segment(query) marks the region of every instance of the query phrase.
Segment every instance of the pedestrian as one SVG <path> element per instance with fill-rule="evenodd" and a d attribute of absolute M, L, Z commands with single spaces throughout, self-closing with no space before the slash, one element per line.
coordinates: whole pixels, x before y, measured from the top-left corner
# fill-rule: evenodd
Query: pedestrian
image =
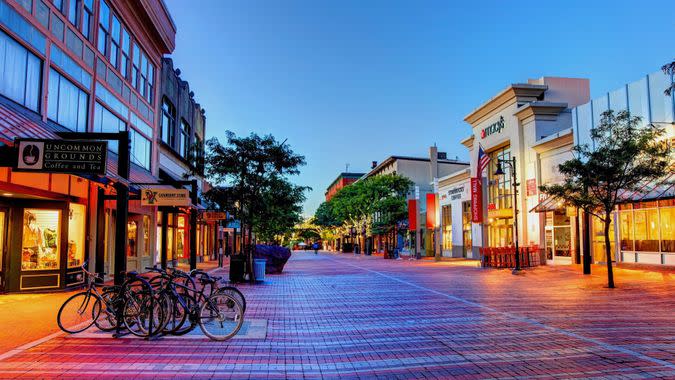
<path fill-rule="evenodd" d="M 313 249 L 316 256 L 318 254 L 319 244 L 316 242 L 314 242 L 312 246 Z"/>
<path fill-rule="evenodd" d="M 223 266 L 224 257 L 223 256 L 223 240 L 221 239 L 219 239 L 218 258 L 218 266 L 221 267 Z"/>

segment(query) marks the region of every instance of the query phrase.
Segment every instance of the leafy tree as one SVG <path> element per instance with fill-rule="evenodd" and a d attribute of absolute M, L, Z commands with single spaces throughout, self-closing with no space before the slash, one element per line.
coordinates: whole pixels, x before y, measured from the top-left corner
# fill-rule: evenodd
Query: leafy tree
<path fill-rule="evenodd" d="M 621 195 L 625 192 L 638 191 L 646 182 L 659 179 L 668 173 L 671 164 L 670 149 L 666 143 L 660 139 L 664 131 L 652 125 L 640 127 L 641 119 L 630 115 L 627 111 L 614 112 L 610 110 L 603 113 L 598 127 L 591 130 L 591 136 L 595 143 L 595 149 L 585 144 L 574 147 L 575 157 L 558 166 L 565 181 L 561 184 L 540 186 L 541 191 L 564 200 L 569 204 L 595 216 L 604 223 L 605 252 L 606 256 L 609 288 L 614 288 L 609 230 L 611 225 L 612 214 L 619 202 L 623 200 Z"/>
<path fill-rule="evenodd" d="M 663 72 L 668 75 L 675 75 L 675 60 L 663 66 L 662 67 Z M 674 89 L 675 91 L 675 83 L 673 83 L 664 91 L 667 96 L 671 96 L 673 91 Z"/>
<path fill-rule="evenodd" d="M 206 176 L 215 186 L 203 196 L 212 203 L 218 205 L 219 209 L 231 212 L 242 224 L 242 229 L 248 230 L 250 237 L 252 232 L 264 239 L 272 239 L 290 229 L 300 218 L 301 204 L 305 199 L 304 192 L 309 188 L 294 185 L 288 181 L 287 176 L 299 174 L 299 167 L 305 164 L 304 156 L 298 155 L 285 143 L 280 143 L 271 135 L 260 136 L 254 133 L 241 138 L 228 130 L 226 144 L 222 144 L 215 138 L 208 140 L 206 145 L 207 149 L 204 162 Z"/>

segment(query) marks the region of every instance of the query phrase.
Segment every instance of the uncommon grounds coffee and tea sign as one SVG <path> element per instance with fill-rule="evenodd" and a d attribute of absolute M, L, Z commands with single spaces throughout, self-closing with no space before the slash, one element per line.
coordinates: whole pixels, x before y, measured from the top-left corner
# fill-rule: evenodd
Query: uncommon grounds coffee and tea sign
<path fill-rule="evenodd" d="M 16 171 L 28 171 L 58 173 L 95 174 L 106 175 L 107 141 L 82 141 L 60 140 L 28 139 L 18 139 L 14 141 L 18 151 Z"/>

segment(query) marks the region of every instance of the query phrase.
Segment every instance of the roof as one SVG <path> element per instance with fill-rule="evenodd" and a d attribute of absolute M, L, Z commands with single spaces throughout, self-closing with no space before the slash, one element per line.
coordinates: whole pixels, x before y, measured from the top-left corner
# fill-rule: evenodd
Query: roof
<path fill-rule="evenodd" d="M 430 162 L 430 158 L 416 157 L 405 156 L 401 156 L 393 155 L 395 156 L 390 156 L 379 164 L 369 172 L 362 176 L 366 178 L 376 173 L 384 167 L 392 162 L 399 160 L 416 161 L 426 162 Z M 470 163 L 458 160 L 443 159 L 439 159 L 436 161 L 440 164 L 447 164 L 466 165 Z"/>
<path fill-rule="evenodd" d="M 337 176 L 335 180 L 331 182 L 331 184 L 326 188 L 328 189 L 332 188 L 341 178 L 347 178 L 358 179 L 364 176 L 366 173 L 343 172 L 342 172 Z"/>
<path fill-rule="evenodd" d="M 21 107 L 5 100 L 0 98 L 0 141 L 11 146 L 16 138 L 30 138 L 53 139 L 59 139 L 54 131 L 49 128 L 50 127 L 41 121 L 36 113 L 33 118 L 29 113 L 32 111 L 24 110 L 20 111 L 14 107 Z"/>
<path fill-rule="evenodd" d="M 515 83 L 510 85 L 466 115 L 464 119 L 467 122 L 472 125 L 486 115 L 503 105 L 512 101 L 518 97 L 524 97 L 537 99 L 541 98 L 544 93 L 548 88 L 548 85 L 543 85 L 524 83 Z"/>

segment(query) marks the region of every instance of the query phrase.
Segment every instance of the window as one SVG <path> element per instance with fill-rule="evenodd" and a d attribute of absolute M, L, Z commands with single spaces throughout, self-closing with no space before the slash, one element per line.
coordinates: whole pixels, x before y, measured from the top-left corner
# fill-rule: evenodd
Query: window
<path fill-rule="evenodd" d="M 52 68 L 50 68 L 48 102 L 48 118 L 57 123 L 73 131 L 80 132 L 86 132 L 87 125 L 88 103 L 88 95 Z"/>
<path fill-rule="evenodd" d="M 634 214 L 635 232 L 635 251 L 659 252 L 658 219 L 658 209 L 645 209 L 643 210 L 635 210 Z"/>
<path fill-rule="evenodd" d="M 146 100 L 151 104 L 153 104 L 154 98 L 154 87 L 155 89 L 154 82 L 154 67 L 149 61 L 148 64 L 148 75 L 147 79 L 148 85 Z"/>
<path fill-rule="evenodd" d="M 134 129 L 132 128 L 128 131 L 130 132 L 131 148 L 131 161 L 146 169 L 147 170 L 151 169 L 150 161 L 151 163 L 151 142 L 146 138 Z"/>
<path fill-rule="evenodd" d="M 189 153 L 190 145 L 190 126 L 183 120 L 181 120 L 181 134 L 179 138 L 178 152 L 182 157 L 187 158 Z"/>
<path fill-rule="evenodd" d="M 175 131 L 175 125 L 176 111 L 174 106 L 165 98 L 162 105 L 161 134 L 162 141 L 174 149 Z"/>
<path fill-rule="evenodd" d="M 98 46 L 98 50 L 104 55 L 108 58 L 108 48 L 107 43 L 110 31 L 110 9 L 105 1 L 100 1 L 99 18 L 99 23 Z"/>
<path fill-rule="evenodd" d="M 68 0 L 53 0 L 53 4 L 61 13 L 65 14 L 65 10 L 66 1 Z"/>
<path fill-rule="evenodd" d="M 86 209 L 85 205 L 75 203 L 71 203 L 69 209 L 68 238 L 68 268 L 77 267 L 81 266 L 84 260 L 85 231 L 86 221 Z"/>
<path fill-rule="evenodd" d="M 79 14 L 80 4 L 81 0 L 69 0 L 68 17 L 68 21 L 69 19 L 70 23 L 76 26 L 79 18 Z"/>
<path fill-rule="evenodd" d="M 139 70 L 140 66 L 140 50 L 137 44 L 135 42 L 133 45 L 133 59 L 132 70 L 131 81 L 132 87 L 138 89 Z"/>
<path fill-rule="evenodd" d="M 137 223 L 134 221 L 129 221 L 127 224 L 127 235 L 128 240 L 126 257 L 137 257 Z"/>
<path fill-rule="evenodd" d="M 126 130 L 126 123 L 100 104 L 97 102 L 95 106 L 94 123 L 94 128 L 93 132 L 117 132 Z M 108 141 L 108 149 L 113 152 L 117 153 L 118 150 L 117 141 Z"/>
<path fill-rule="evenodd" d="M 145 98 L 147 98 L 147 84 L 148 68 L 147 70 L 148 62 L 145 53 L 141 51 L 140 56 L 140 76 L 137 89 L 140 94 Z"/>
<path fill-rule="evenodd" d="M 487 170 L 488 184 L 488 210 L 493 209 L 503 209 L 512 207 L 511 169 L 510 166 L 502 164 L 503 175 L 499 176 L 494 176 L 497 166 L 498 160 L 511 160 L 510 149 L 507 147 L 490 153 L 489 152 L 490 160 Z"/>
<path fill-rule="evenodd" d="M 194 147 L 195 145 L 194 159 L 193 166 L 197 169 L 197 173 L 203 175 L 204 171 L 204 146 L 202 140 L 197 136 L 195 136 L 195 142 Z"/>
<path fill-rule="evenodd" d="M 669 207 L 665 208 L 660 208 L 661 243 L 661 251 L 666 252 L 675 253 L 675 207 Z"/>
<path fill-rule="evenodd" d="M 80 26 L 80 29 L 83 35 L 89 40 L 91 40 L 91 27 L 93 16 L 93 0 L 83 0 L 83 9 L 82 22 Z"/>
<path fill-rule="evenodd" d="M 61 233 L 60 228 L 61 214 L 61 210 L 33 209 L 24 209 L 21 257 L 21 270 L 53 270 L 59 268 L 60 256 L 60 239 Z"/>
<path fill-rule="evenodd" d="M 442 233 L 442 240 L 443 250 L 452 250 L 452 228 L 451 205 L 444 205 L 441 207 L 442 221 L 443 230 Z"/>
<path fill-rule="evenodd" d="M 120 50 L 121 26 L 118 18 L 113 13 L 112 18 L 111 36 L 110 51 L 110 55 L 109 59 L 111 64 L 116 68 L 119 69 L 118 57 Z"/>
<path fill-rule="evenodd" d="M 7 35 L 0 31 L 0 93 L 12 100 L 32 110 L 37 112 L 39 108 L 39 104 L 41 83 L 41 60 Z"/>
<path fill-rule="evenodd" d="M 122 28 L 122 52 L 120 64 L 120 71 L 125 79 L 129 79 L 128 66 L 129 68 L 130 46 L 130 37 L 126 29 Z"/>
<path fill-rule="evenodd" d="M 146 215 L 143 215 L 143 240 L 142 244 L 143 250 L 140 254 L 144 257 L 148 257 L 150 254 L 150 217 Z"/>
<path fill-rule="evenodd" d="M 620 236 L 621 237 L 620 244 L 622 251 L 634 251 L 633 228 L 633 216 L 632 211 L 621 211 L 619 214 Z"/>

